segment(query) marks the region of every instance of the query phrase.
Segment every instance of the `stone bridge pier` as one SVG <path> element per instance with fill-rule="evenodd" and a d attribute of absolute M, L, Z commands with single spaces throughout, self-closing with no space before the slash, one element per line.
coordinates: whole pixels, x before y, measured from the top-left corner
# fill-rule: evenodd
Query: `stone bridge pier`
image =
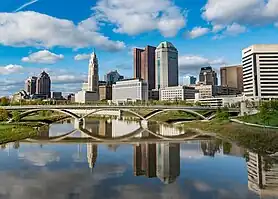
<path fill-rule="evenodd" d="M 144 129 L 148 129 L 148 121 L 147 120 L 143 120 L 142 119 L 141 124 Z"/>

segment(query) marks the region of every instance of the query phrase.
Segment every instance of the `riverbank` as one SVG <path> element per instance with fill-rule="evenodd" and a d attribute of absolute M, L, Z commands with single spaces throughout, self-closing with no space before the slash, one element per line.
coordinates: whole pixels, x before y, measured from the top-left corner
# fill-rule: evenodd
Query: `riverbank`
<path fill-rule="evenodd" d="M 273 114 L 274 113 L 269 113 L 266 115 L 261 115 L 258 113 L 259 114 L 244 116 L 236 118 L 237 119 L 244 122 L 254 124 L 265 126 L 269 126 L 278 127 L 278 115 L 277 113 Z"/>
<path fill-rule="evenodd" d="M 204 122 L 196 121 L 192 122 L 188 122 L 184 124 L 180 125 L 185 129 L 191 130 L 194 129 L 198 129 L 207 132 L 213 132 L 224 138 L 226 138 L 237 143 L 239 145 L 245 148 L 251 149 L 252 151 L 260 153 L 266 153 L 272 154 L 278 151 L 278 130 L 261 128 L 252 127 L 244 125 L 231 122 L 227 120 L 222 121 L 216 120 L 212 120 L 214 121 Z"/>
<path fill-rule="evenodd" d="M 0 144 L 5 144 L 5 143 L 17 141 L 32 137 L 36 135 L 37 134 L 37 130 L 33 127 L 36 125 L 30 124 L 6 124 L 0 123 Z"/>

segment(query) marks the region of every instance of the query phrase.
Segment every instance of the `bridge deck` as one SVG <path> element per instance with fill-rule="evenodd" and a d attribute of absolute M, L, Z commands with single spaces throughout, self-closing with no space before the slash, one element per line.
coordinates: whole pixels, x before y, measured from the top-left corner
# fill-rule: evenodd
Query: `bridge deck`
<path fill-rule="evenodd" d="M 123 109 L 163 109 L 161 110 L 168 109 L 168 110 L 175 109 L 181 109 L 194 110 L 196 111 L 201 110 L 199 111 L 206 110 L 217 110 L 218 108 L 210 107 L 206 107 L 186 106 L 106 106 L 86 105 L 29 105 L 23 106 L 2 106 L 1 108 L 8 110 L 23 110 L 40 109 L 44 110 L 49 109 L 112 109 L 116 110 Z M 229 108 L 230 113 L 231 112 L 239 112 L 239 109 L 235 108 Z"/>

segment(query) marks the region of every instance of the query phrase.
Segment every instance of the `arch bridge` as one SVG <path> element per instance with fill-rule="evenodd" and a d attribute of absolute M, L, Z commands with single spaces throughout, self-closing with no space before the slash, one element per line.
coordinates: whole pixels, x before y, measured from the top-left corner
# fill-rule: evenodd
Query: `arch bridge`
<path fill-rule="evenodd" d="M 193 116 L 198 120 L 208 120 L 212 119 L 216 115 L 212 113 L 214 113 L 218 110 L 217 108 L 205 107 L 194 107 L 172 106 L 85 106 L 87 105 L 81 106 L 74 105 L 62 106 L 51 106 L 53 105 L 47 106 L 48 105 L 42 106 L 16 106 L 2 107 L 8 111 L 11 110 L 15 110 L 22 111 L 19 116 L 19 120 L 31 114 L 41 111 L 50 111 L 62 113 L 78 120 L 81 121 L 85 118 L 103 111 L 108 111 L 113 110 L 120 111 L 120 113 L 127 112 L 134 116 L 139 118 L 142 121 L 147 121 L 159 114 L 171 111 L 181 111 L 189 114 Z M 136 112 L 136 110 L 145 109 L 152 110 L 151 112 L 144 116 Z M 85 110 L 88 112 L 82 115 L 74 113 L 73 110 Z M 235 113 L 239 113 L 239 109 L 229 109 L 229 112 Z M 9 119 L 9 123 L 14 122 L 14 118 Z"/>

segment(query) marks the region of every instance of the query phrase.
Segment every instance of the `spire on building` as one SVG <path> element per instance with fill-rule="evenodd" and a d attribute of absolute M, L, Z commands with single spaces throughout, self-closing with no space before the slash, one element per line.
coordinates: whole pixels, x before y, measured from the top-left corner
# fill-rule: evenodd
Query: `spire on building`
<path fill-rule="evenodd" d="M 91 91 L 96 91 L 97 93 L 98 89 L 98 83 L 99 79 L 98 68 L 98 61 L 95 51 L 94 51 L 91 56 L 91 58 L 89 62 L 89 66 L 88 79 L 88 89 L 86 90 Z"/>

